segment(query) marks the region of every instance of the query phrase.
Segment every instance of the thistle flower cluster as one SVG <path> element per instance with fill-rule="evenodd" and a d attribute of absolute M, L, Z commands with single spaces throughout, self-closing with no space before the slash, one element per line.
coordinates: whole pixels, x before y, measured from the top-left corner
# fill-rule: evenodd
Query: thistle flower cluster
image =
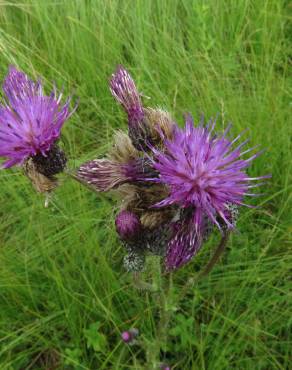
<path fill-rule="evenodd" d="M 205 123 L 203 118 L 196 126 L 191 115 L 185 115 L 185 128 L 180 128 L 174 121 L 169 113 L 163 110 L 146 107 L 142 104 L 142 99 L 131 76 L 123 67 L 119 66 L 110 81 L 110 89 L 113 96 L 126 112 L 128 120 L 128 133 L 118 131 L 115 136 L 113 148 L 106 158 L 92 160 L 82 165 L 78 171 L 78 178 L 102 193 L 110 190 L 118 192 L 121 196 L 120 210 L 115 221 L 117 233 L 127 252 L 123 262 L 128 271 L 139 271 L 143 269 L 145 257 L 149 252 L 163 257 L 166 271 L 174 270 L 186 264 L 200 249 L 214 227 L 218 228 L 223 234 L 228 230 L 234 229 L 239 207 L 243 205 L 244 196 L 255 196 L 248 190 L 262 184 L 255 181 L 266 177 L 250 178 L 245 170 L 260 153 L 256 153 L 248 158 L 242 158 L 253 149 L 241 150 L 248 141 L 236 145 L 242 135 L 232 139 L 227 138 L 231 125 L 221 134 L 215 133 L 215 119 Z"/>
<path fill-rule="evenodd" d="M 245 196 L 256 196 L 249 190 L 262 185 L 257 181 L 270 176 L 249 177 L 245 170 L 260 153 L 253 154 L 248 159 L 246 155 L 254 148 L 243 150 L 248 140 L 238 144 L 241 134 L 233 139 L 228 137 L 230 125 L 221 134 L 215 131 L 216 120 L 210 120 L 206 124 L 203 118 L 196 126 L 191 115 L 186 115 L 184 128 L 180 128 L 167 111 L 156 108 L 144 107 L 140 94 L 132 78 L 125 68 L 119 66 L 110 81 L 110 89 L 113 96 L 122 107 L 127 115 L 128 123 L 128 132 L 119 131 L 115 132 L 113 148 L 105 158 L 91 160 L 81 165 L 76 174 L 77 179 L 99 192 L 116 191 L 121 199 L 119 210 L 115 219 L 116 231 L 127 253 L 124 259 L 126 270 L 136 272 L 143 270 L 147 254 L 162 256 L 166 271 L 171 271 L 182 267 L 196 255 L 214 228 L 219 229 L 223 234 L 234 229 L 239 207 L 247 205 L 243 201 Z M 41 81 L 33 81 L 14 67 L 10 67 L 9 72 L 3 84 L 3 90 L 6 97 L 0 108 L 0 156 L 7 158 L 1 168 L 8 168 L 16 164 L 22 166 L 26 175 L 30 178 L 37 191 L 49 193 L 58 185 L 56 175 L 64 170 L 66 165 L 66 155 L 58 144 L 63 124 L 68 120 L 76 108 L 70 110 L 70 98 L 61 104 L 62 93 L 57 93 L 55 87 L 49 95 L 45 95 Z"/>

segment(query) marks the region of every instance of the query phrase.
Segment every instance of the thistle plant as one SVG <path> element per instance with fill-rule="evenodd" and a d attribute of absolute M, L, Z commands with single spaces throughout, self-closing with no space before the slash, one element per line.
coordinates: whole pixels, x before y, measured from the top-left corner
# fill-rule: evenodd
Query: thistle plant
<path fill-rule="evenodd" d="M 118 237 L 125 250 L 124 265 L 127 271 L 132 272 L 137 287 L 150 290 L 154 287 L 140 279 L 140 272 L 144 270 L 147 256 L 154 255 L 161 259 L 152 274 L 158 283 L 155 299 L 160 315 L 156 339 L 146 350 L 150 369 L 158 368 L 171 369 L 167 364 L 161 364 L 159 357 L 162 341 L 165 340 L 170 314 L 167 308 L 172 272 L 192 261 L 212 232 L 219 230 L 221 239 L 211 259 L 199 276 L 207 274 L 218 260 L 225 247 L 231 232 L 235 229 L 239 211 L 242 206 L 253 207 L 245 202 L 245 198 L 260 195 L 250 190 L 260 187 L 269 176 L 250 177 L 245 171 L 262 152 L 253 153 L 254 148 L 244 149 L 249 140 L 241 141 L 242 133 L 233 138 L 229 138 L 230 124 L 221 134 L 216 128 L 216 120 L 205 121 L 203 116 L 197 125 L 190 114 L 185 115 L 185 128 L 180 128 L 169 113 L 163 109 L 144 106 L 142 97 L 128 71 L 120 65 L 110 79 L 110 92 L 127 114 L 128 132 L 117 131 L 114 136 L 114 143 L 109 153 L 103 158 L 95 158 L 81 165 L 73 178 L 99 192 L 115 191 L 120 197 L 119 209 L 115 218 L 115 226 Z M 32 81 L 25 74 L 11 66 L 3 85 L 3 90 L 6 97 L 4 103 L 0 108 L 0 155 L 6 158 L 2 168 L 20 165 L 38 192 L 50 193 L 58 184 L 56 176 L 66 168 L 66 156 L 58 144 L 63 124 L 68 120 L 76 108 L 70 110 L 70 97 L 61 105 L 62 94 L 54 90 L 47 96 L 40 81 Z M 134 344 L 139 333 L 135 328 L 122 333 L 121 338 L 125 343 Z M 194 279 L 190 279 L 182 290 L 181 298 Z M 163 278 L 168 275 L 168 288 Z"/>
<path fill-rule="evenodd" d="M 125 248 L 124 267 L 134 275 L 134 280 L 139 288 L 152 289 L 148 284 L 139 280 L 139 272 L 144 270 L 147 255 L 152 254 L 161 256 L 163 271 L 168 274 L 182 267 L 194 257 L 212 232 L 218 229 L 221 234 L 221 240 L 213 256 L 201 274 L 207 274 L 218 260 L 225 247 L 229 235 L 235 228 L 240 206 L 253 207 L 243 202 L 245 198 L 259 195 L 249 190 L 259 187 L 268 176 L 251 177 L 245 172 L 252 162 L 261 152 L 248 155 L 255 148 L 243 149 L 248 140 L 239 143 L 242 134 L 229 138 L 230 125 L 221 133 L 215 131 L 216 120 L 205 121 L 203 117 L 196 126 L 190 113 L 185 116 L 185 128 L 180 128 L 167 111 L 156 108 L 145 107 L 142 102 L 142 97 L 127 70 L 119 66 L 110 81 L 110 89 L 114 98 L 122 107 L 127 115 L 128 125 L 128 133 L 119 131 L 115 134 L 113 147 L 106 158 L 92 160 L 80 166 L 77 175 L 78 179 L 100 192 L 115 191 L 121 195 L 120 209 L 115 218 L 116 230 L 122 244 Z M 165 288 L 162 279 L 158 277 L 158 296 L 156 300 L 160 316 L 156 339 L 146 350 L 149 369 L 158 368 L 160 363 L 160 349 L 166 336 L 170 313 L 167 308 L 169 289 Z M 191 278 L 183 290 L 181 299 L 190 284 L 195 281 Z M 152 275 L 160 275 L 160 266 Z M 160 368 L 169 368 L 166 364 Z"/>

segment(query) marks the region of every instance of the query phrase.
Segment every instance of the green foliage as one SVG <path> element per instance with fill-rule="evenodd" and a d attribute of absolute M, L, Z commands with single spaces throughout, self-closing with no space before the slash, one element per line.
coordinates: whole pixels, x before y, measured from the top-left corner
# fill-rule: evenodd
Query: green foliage
<path fill-rule="evenodd" d="M 67 348 L 65 349 L 65 353 L 66 359 L 65 357 L 64 365 L 71 365 L 76 369 L 80 366 L 75 364 L 78 364 L 82 355 L 82 351 L 78 348 L 70 349 L 71 348 Z"/>
<path fill-rule="evenodd" d="M 191 263 L 173 275 L 174 288 L 167 349 L 163 355 L 175 369 L 258 369 L 288 369 L 291 356 L 291 230 L 291 81 L 288 77 L 288 56 L 291 52 L 288 7 L 288 2 L 281 0 L 258 1 L 254 0 L 60 0 L 56 1 L 36 0 L 0 1 L 0 79 L 4 79 L 9 63 L 15 64 L 32 76 L 42 76 L 49 90 L 53 81 L 68 94 L 73 90 L 80 99 L 78 111 L 64 127 L 62 139 L 72 170 L 87 159 L 104 155 L 109 148 L 114 128 L 126 129 L 126 117 L 111 97 L 108 87 L 108 79 L 118 63 L 124 64 L 131 72 L 146 97 L 146 105 L 166 107 L 180 123 L 184 111 L 192 111 L 197 118 L 202 111 L 208 117 L 218 114 L 218 131 L 233 121 L 232 134 L 236 135 L 247 127 L 251 145 L 259 144 L 268 151 L 257 159 L 248 172 L 252 175 L 273 174 L 265 189 L 266 195 L 251 201 L 259 208 L 241 211 L 238 227 L 221 261 L 207 278 L 191 289 L 181 302 L 176 301 L 185 284 L 209 258 L 216 242 L 216 236 L 210 240 Z M 57 190 L 49 208 L 43 208 L 44 199 L 34 191 L 18 168 L 0 172 L 0 369 L 142 369 L 146 358 L 142 349 L 121 344 L 120 333 L 130 327 L 137 327 L 144 338 L 151 342 L 156 335 L 157 314 L 155 296 L 135 290 L 121 263 L 124 252 L 114 233 L 113 217 L 116 210 L 116 201 L 112 196 L 96 195 L 67 178 Z"/>
<path fill-rule="evenodd" d="M 195 321 L 194 317 L 190 316 L 191 317 L 186 317 L 180 313 L 176 315 L 175 320 L 176 320 L 175 324 L 169 331 L 169 335 L 172 336 L 177 337 L 177 341 L 175 347 L 174 345 L 174 350 L 178 352 L 183 351 L 189 346 L 196 345 L 197 341 L 196 336 L 195 338 L 194 321 Z"/>
<path fill-rule="evenodd" d="M 96 352 L 102 352 L 106 350 L 107 348 L 107 340 L 105 336 L 101 333 L 100 332 L 100 324 L 101 323 L 98 322 L 90 324 L 89 328 L 84 330 L 84 335 L 87 342 L 87 347 L 90 348 L 92 347 Z"/>

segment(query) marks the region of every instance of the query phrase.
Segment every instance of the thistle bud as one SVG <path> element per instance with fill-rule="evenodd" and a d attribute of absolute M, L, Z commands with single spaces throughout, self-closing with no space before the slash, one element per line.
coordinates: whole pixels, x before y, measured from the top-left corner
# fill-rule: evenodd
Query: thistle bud
<path fill-rule="evenodd" d="M 170 140 L 174 128 L 174 124 L 168 112 L 158 109 L 144 108 L 141 99 L 141 95 L 137 89 L 134 81 L 128 71 L 122 66 L 118 66 L 110 81 L 110 89 L 113 96 L 124 109 L 128 116 L 128 133 L 134 147 L 140 151 L 149 151 L 149 146 L 160 144 L 162 143 L 161 134 Z"/>
<path fill-rule="evenodd" d="M 146 132 L 146 128 L 143 124 L 144 113 L 140 95 L 133 80 L 131 76 L 126 69 L 122 66 L 118 66 L 117 70 L 112 76 L 110 83 L 110 89 L 113 96 L 117 101 L 118 103 L 122 105 L 128 116 L 129 137 L 130 137 L 133 144 L 136 149 L 141 150 L 141 145 L 143 144 Z"/>
<path fill-rule="evenodd" d="M 136 338 L 137 338 L 139 334 L 139 330 L 135 328 L 131 328 L 130 330 L 122 332 L 121 334 L 121 338 L 123 341 L 124 342 L 130 345 L 133 345 L 137 343 Z"/>
<path fill-rule="evenodd" d="M 152 169 L 150 162 L 143 158 L 138 158 L 127 163 L 119 163 L 115 161 L 107 159 L 95 159 L 81 165 L 77 173 L 77 178 L 81 181 L 93 187 L 100 192 L 105 192 L 118 187 L 126 183 L 139 182 L 144 182 L 147 177 L 153 176 L 151 177 L 157 176 L 157 172 Z"/>
<path fill-rule="evenodd" d="M 125 240 L 134 239 L 141 230 L 141 223 L 139 217 L 134 213 L 130 211 L 124 210 L 120 212 L 119 213 L 115 220 L 116 230 L 122 240 Z"/>

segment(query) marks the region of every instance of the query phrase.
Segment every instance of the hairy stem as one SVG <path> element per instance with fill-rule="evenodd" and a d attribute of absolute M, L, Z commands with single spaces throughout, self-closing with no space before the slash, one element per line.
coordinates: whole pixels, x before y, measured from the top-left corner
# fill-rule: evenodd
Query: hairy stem
<path fill-rule="evenodd" d="M 157 291 L 157 287 L 155 285 L 146 282 L 141 279 L 141 273 L 139 272 L 133 272 L 133 283 L 136 289 L 141 290 L 153 292 Z"/>
<path fill-rule="evenodd" d="M 161 272 L 160 260 L 153 270 L 153 277 L 157 286 L 157 292 L 153 296 L 159 316 L 159 321 L 157 326 L 155 338 L 152 343 L 148 343 L 147 354 L 147 369 L 149 370 L 158 369 L 160 362 L 160 355 L 161 349 L 165 348 L 167 341 L 167 337 L 168 327 L 170 319 L 170 311 L 168 307 L 169 295 L 171 288 L 171 274 L 163 275 Z"/>
<path fill-rule="evenodd" d="M 161 276 L 162 281 L 160 293 L 159 308 L 160 321 L 159 322 L 157 332 L 157 340 L 159 348 L 159 356 L 160 352 L 160 348 L 164 349 L 166 347 L 167 341 L 168 326 L 170 321 L 171 316 L 171 312 L 169 308 L 170 304 L 169 303 L 171 287 L 172 287 L 172 275 L 167 273 L 167 276 Z"/>

